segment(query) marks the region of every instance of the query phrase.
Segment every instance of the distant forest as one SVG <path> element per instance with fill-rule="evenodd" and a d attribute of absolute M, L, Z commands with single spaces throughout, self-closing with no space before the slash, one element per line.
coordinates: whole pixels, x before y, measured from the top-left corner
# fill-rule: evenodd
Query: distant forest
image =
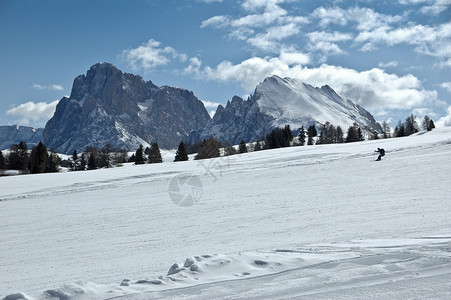
<path fill-rule="evenodd" d="M 311 124 L 306 130 L 302 125 L 298 132 L 293 132 L 289 125 L 279 128 L 275 128 L 259 141 L 252 143 L 247 143 L 244 139 L 239 143 L 238 147 L 221 143 L 213 137 L 207 138 L 202 141 L 191 144 L 187 144 L 182 140 L 179 145 L 174 158 L 174 162 L 189 161 L 189 154 L 197 153 L 194 159 L 198 160 L 239 154 L 248 152 L 295 146 L 358 142 L 368 139 L 373 139 L 397 137 L 402 137 L 417 133 L 420 129 L 415 116 L 411 115 L 404 122 L 399 121 L 393 132 L 385 121 L 382 125 L 382 133 L 376 133 L 366 138 L 356 122 L 348 128 L 345 135 L 342 128 L 327 122 L 318 128 Z M 30 150 L 25 142 L 11 145 L 6 154 L 0 151 L 0 175 L 8 175 L 7 170 L 17 170 L 19 174 L 30 174 L 58 172 L 61 166 L 71 171 L 81 171 L 120 166 L 124 163 L 145 164 L 162 163 L 163 161 L 160 149 L 156 142 L 145 148 L 142 145 L 129 157 L 126 149 L 117 149 L 108 144 L 99 149 L 95 147 L 87 147 L 84 153 L 79 154 L 75 149 L 70 159 L 62 160 L 52 148 L 49 152 L 45 145 L 41 142 Z M 426 116 L 422 120 L 421 126 L 422 130 L 431 131 L 435 126 L 433 120 Z"/>

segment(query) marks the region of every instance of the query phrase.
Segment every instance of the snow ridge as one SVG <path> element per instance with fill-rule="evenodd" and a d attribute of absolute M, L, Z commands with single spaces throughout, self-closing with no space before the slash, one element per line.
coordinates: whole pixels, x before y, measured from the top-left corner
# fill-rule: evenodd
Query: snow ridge
<path fill-rule="evenodd" d="M 369 112 L 357 105 L 340 97 L 330 86 L 324 86 L 320 88 L 316 88 L 301 81 L 289 78 L 282 78 L 275 75 L 267 78 L 257 86 L 254 93 L 246 101 L 236 96 L 224 107 L 219 105 L 214 116 L 203 129 L 193 132 L 190 137 L 192 141 L 199 140 L 212 136 L 223 142 L 231 144 L 238 144 L 242 138 L 247 142 L 253 142 L 261 139 L 274 128 L 289 125 L 296 134 L 303 125 L 306 130 L 309 125 L 315 125 L 318 131 L 325 122 L 329 122 L 335 126 L 340 126 L 344 132 L 356 122 L 364 132 L 372 133 L 381 132 L 381 127 Z"/>

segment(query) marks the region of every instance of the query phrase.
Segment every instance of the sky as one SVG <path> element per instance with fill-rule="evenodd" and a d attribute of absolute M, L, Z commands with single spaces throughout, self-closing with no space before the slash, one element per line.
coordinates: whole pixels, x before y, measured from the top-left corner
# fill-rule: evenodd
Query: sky
<path fill-rule="evenodd" d="M 96 62 L 110 62 L 123 71 L 139 75 L 159 86 L 167 85 L 190 89 L 213 114 L 218 104 L 225 105 L 235 94 L 246 99 L 266 77 L 275 75 L 297 79 L 317 87 L 328 84 L 342 96 L 367 109 L 379 122 L 388 121 L 392 126 L 412 114 L 420 120 L 425 114 L 432 118 L 437 126 L 451 126 L 451 0 L 324 0 L 149 0 L 145 1 L 93 0 L 66 1 L 0 0 L 0 125 L 17 125 L 43 127 L 52 116 L 59 99 L 70 95 L 74 77 L 85 73 Z"/>

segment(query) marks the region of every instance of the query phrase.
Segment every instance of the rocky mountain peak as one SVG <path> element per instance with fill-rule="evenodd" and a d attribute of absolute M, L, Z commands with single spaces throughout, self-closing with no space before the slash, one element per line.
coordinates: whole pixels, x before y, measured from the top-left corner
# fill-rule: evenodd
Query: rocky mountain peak
<path fill-rule="evenodd" d="M 232 102 L 228 102 L 225 108 L 219 108 L 213 118 L 204 129 L 197 131 L 193 138 L 200 139 L 210 136 L 214 136 L 220 141 L 232 144 L 238 144 L 240 140 L 244 139 L 249 142 L 261 139 L 270 131 L 276 127 L 290 125 L 293 131 L 303 126 L 316 125 L 319 130 L 319 125 L 329 122 L 345 130 L 355 122 L 360 126 L 374 132 L 381 132 L 381 127 L 374 119 L 371 114 L 359 106 L 340 97 L 330 86 L 326 85 L 320 88 L 316 88 L 301 81 L 289 78 L 284 78 L 274 75 L 263 80 L 256 88 L 253 94 L 245 101 L 238 97 L 233 97 Z"/>
<path fill-rule="evenodd" d="M 64 153 L 70 153 L 74 150 L 83 151 L 87 145 L 102 147 L 108 142 L 117 147 L 132 150 L 136 149 L 140 143 L 146 144 L 157 141 L 162 148 L 171 148 L 176 147 L 182 138 L 194 130 L 205 125 L 210 118 L 202 102 L 190 91 L 166 86 L 158 87 L 150 81 L 145 82 L 141 76 L 124 73 L 110 63 L 99 63 L 92 66 L 85 75 L 80 75 L 75 78 L 70 97 L 61 100 L 52 119 L 48 122 L 44 131 L 44 140 L 46 144 Z"/>

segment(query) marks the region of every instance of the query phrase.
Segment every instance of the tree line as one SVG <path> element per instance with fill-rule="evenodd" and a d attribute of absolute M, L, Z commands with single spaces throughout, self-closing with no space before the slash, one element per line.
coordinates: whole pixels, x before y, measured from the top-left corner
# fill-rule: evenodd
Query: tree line
<path fill-rule="evenodd" d="M 33 173 L 31 174 L 58 172 L 60 164 L 60 158 L 52 148 L 49 152 L 44 144 L 40 142 L 29 151 L 27 144 L 22 141 L 18 144 L 14 144 L 10 146 L 9 151 L 5 156 L 0 150 L 0 169 L 7 170 L 18 170 L 22 173 Z"/>
<path fill-rule="evenodd" d="M 90 170 L 119 166 L 127 162 L 132 162 L 136 164 L 155 163 L 162 163 L 163 161 L 160 149 L 156 142 L 152 143 L 150 147 L 139 146 L 135 153 L 128 157 L 128 152 L 124 149 L 116 149 L 110 143 L 101 148 L 88 146 L 85 152 L 80 155 L 74 150 L 72 157 L 65 161 L 61 160 L 52 148 L 49 153 L 45 145 L 41 142 L 29 151 L 26 142 L 11 145 L 7 156 L 0 151 L 0 169 L 20 170 L 26 173 L 35 173 L 58 172 L 60 164 L 64 161 L 66 167 L 73 171 Z M 294 134 L 289 125 L 282 127 L 275 128 L 263 138 L 254 143 L 247 144 L 243 138 L 240 142 L 237 149 L 229 144 L 223 145 L 214 137 L 207 138 L 202 141 L 187 145 L 182 139 L 175 154 L 174 162 L 185 161 L 189 160 L 188 154 L 196 153 L 195 160 L 207 159 L 221 156 L 221 147 L 223 156 L 227 156 L 256 151 L 287 147 L 294 145 L 301 146 L 319 144 L 348 143 L 362 141 L 366 139 L 362 130 L 356 122 L 348 127 L 345 138 L 343 130 L 340 126 L 335 126 L 329 122 L 325 122 L 318 129 L 312 124 L 306 129 L 302 125 L 297 136 L 297 142 L 293 142 Z M 414 115 L 410 115 L 404 122 L 399 121 L 392 135 L 390 126 L 384 121 L 382 125 L 382 134 L 375 133 L 367 139 L 373 139 L 408 136 L 421 130 Z M 435 127 L 433 120 L 426 116 L 422 119 L 421 129 L 429 131 Z"/>
<path fill-rule="evenodd" d="M 410 116 L 406 118 L 405 123 L 400 120 L 394 130 L 393 136 L 396 137 L 402 137 L 411 135 L 418 132 L 420 128 L 416 120 L 415 116 L 411 115 Z M 421 125 L 422 130 L 430 131 L 435 128 L 435 125 L 432 119 L 431 119 L 426 115 L 423 119 Z"/>

